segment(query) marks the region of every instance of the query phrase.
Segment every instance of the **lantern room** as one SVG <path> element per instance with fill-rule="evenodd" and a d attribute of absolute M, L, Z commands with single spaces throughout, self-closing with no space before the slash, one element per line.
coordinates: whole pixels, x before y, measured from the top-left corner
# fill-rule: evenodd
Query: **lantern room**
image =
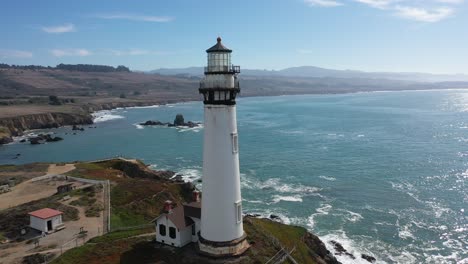
<path fill-rule="evenodd" d="M 221 42 L 222 41 L 219 36 L 215 45 L 210 48 L 206 50 L 208 58 L 208 65 L 205 69 L 205 73 L 239 73 L 240 71 L 239 67 L 231 66 L 231 56 L 232 50 L 231 50 L 224 46 Z"/>

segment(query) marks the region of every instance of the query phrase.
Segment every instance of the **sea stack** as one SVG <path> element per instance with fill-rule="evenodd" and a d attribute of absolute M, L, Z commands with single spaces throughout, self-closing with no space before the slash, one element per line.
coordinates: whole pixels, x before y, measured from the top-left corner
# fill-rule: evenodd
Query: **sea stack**
<path fill-rule="evenodd" d="M 216 257 L 236 256 L 245 252 L 249 247 L 243 227 L 242 216 L 242 203 L 240 183 L 238 137 L 236 114 L 236 97 L 240 90 L 237 75 L 240 71 L 240 67 L 231 65 L 231 55 L 232 51 L 223 45 L 219 36 L 215 45 L 207 50 L 208 58 L 208 65 L 204 68 L 205 77 L 201 80 L 199 91 L 204 96 L 204 136 L 203 159 L 203 176 L 201 222 L 201 228 L 199 238 L 200 253 Z"/>

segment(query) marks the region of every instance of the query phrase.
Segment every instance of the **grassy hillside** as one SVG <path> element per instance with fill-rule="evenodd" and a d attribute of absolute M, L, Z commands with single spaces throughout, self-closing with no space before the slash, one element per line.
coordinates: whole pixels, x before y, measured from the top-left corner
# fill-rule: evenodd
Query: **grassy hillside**
<path fill-rule="evenodd" d="M 96 263 L 172 263 L 177 264 L 192 263 L 265 263 L 271 258 L 283 247 L 289 250 L 295 250 L 290 254 L 297 263 L 337 263 L 318 239 L 301 227 L 286 225 L 266 219 L 244 218 L 244 228 L 248 235 L 248 239 L 251 245 L 250 249 L 242 257 L 235 259 L 226 259 L 218 260 L 204 257 L 198 254 L 196 245 L 192 244 L 182 248 L 175 248 L 167 246 L 158 246 L 153 240 L 155 235 L 141 236 L 142 231 L 121 231 L 112 233 L 93 239 L 83 246 L 67 252 L 51 263 L 89 264 Z"/>
<path fill-rule="evenodd" d="M 165 171 L 160 171 L 156 172 L 148 169 L 143 163 L 136 161 L 127 161 L 117 159 L 108 161 L 96 163 L 80 163 L 76 165 L 76 169 L 66 174 L 73 176 L 102 180 L 111 180 L 111 229 L 147 224 L 161 213 L 164 201 L 169 200 L 176 202 L 182 202 L 189 201 L 193 186 L 190 184 L 177 183 L 167 179 L 173 175 L 173 172 Z"/>
<path fill-rule="evenodd" d="M 76 169 L 67 175 L 112 181 L 111 196 L 111 224 L 113 229 L 124 226 L 132 226 L 146 224 L 161 213 L 164 201 L 169 199 L 178 202 L 189 201 L 193 185 L 177 183 L 166 179 L 174 173 L 165 171 L 154 172 L 150 170 L 141 162 L 116 159 L 97 163 L 81 163 L 76 165 Z M 196 245 L 190 245 L 181 249 L 169 247 L 158 247 L 153 241 L 155 235 L 142 236 L 142 233 L 150 233 L 155 231 L 151 227 L 144 230 L 120 231 L 112 232 L 102 237 L 95 238 L 83 246 L 69 251 L 57 259 L 53 263 L 119 263 L 180 263 L 211 263 L 210 259 L 204 258 L 197 253 Z M 243 257 L 234 261 L 238 263 L 263 263 L 273 256 L 283 247 L 289 250 L 294 250 L 292 254 L 293 258 L 300 263 L 334 263 L 334 258 L 330 256 L 322 242 L 302 227 L 290 226 L 268 220 L 247 217 L 244 221 L 244 225 L 251 247 Z"/>
<path fill-rule="evenodd" d="M 200 77 L 194 77 L 183 75 L 172 76 L 168 75 L 149 74 L 134 72 L 92 72 L 72 71 L 57 69 L 0 69 L 0 106 L 20 105 L 25 106 L 20 114 L 36 113 L 27 109 L 32 106 L 42 106 L 46 112 L 55 111 L 69 111 L 73 107 L 81 107 L 88 110 L 91 106 L 112 103 L 133 103 L 140 102 L 153 103 L 176 102 L 190 100 L 200 100 L 198 89 Z M 340 78 L 322 77 L 318 78 L 275 76 L 258 76 L 244 75 L 242 73 L 238 76 L 241 80 L 241 96 L 281 95 L 286 94 L 304 94 L 345 93 L 363 91 L 417 89 L 468 88 L 468 83 L 458 82 L 432 83 L 423 83 L 383 79 L 361 78 Z M 57 96 L 67 103 L 60 106 L 50 107 L 48 98 L 51 94 Z"/>

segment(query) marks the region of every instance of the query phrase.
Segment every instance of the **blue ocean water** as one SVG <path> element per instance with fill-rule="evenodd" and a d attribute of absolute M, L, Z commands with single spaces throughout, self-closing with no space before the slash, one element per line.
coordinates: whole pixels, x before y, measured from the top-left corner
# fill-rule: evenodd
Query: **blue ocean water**
<path fill-rule="evenodd" d="M 320 236 L 325 242 L 336 240 L 357 257 L 355 261 L 344 255 L 337 258 L 345 263 L 367 263 L 360 259 L 360 253 L 373 255 L 382 263 L 468 263 L 468 133 L 468 90 L 446 90 L 442 91 L 415 91 L 364 93 L 339 95 L 315 95 L 245 98 L 238 100 L 238 123 L 243 202 L 244 212 L 279 215 L 286 223 L 304 226 Z M 172 121 L 177 113 L 182 113 L 186 120 L 203 121 L 203 107 L 200 101 L 156 107 L 121 109 L 97 113 L 95 127 L 73 135 L 70 128 L 46 130 L 65 138 L 64 141 L 42 145 L 15 143 L 0 147 L 0 163 L 26 163 L 40 161 L 52 162 L 101 159 L 118 155 L 137 158 L 157 169 L 170 169 L 184 174 L 187 181 L 201 178 L 203 128 L 186 129 L 159 127 L 142 127 L 136 124 L 149 120 Z M 18 159 L 13 159 L 17 153 L 22 154 Z"/>

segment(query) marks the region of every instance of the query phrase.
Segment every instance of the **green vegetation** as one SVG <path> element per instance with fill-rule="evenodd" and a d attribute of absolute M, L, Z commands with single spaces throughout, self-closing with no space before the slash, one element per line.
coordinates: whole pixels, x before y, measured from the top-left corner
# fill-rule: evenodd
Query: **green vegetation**
<path fill-rule="evenodd" d="M 54 95 L 50 95 L 49 98 L 49 104 L 52 105 L 60 105 L 62 104 L 58 97 Z"/>
<path fill-rule="evenodd" d="M 137 229 L 133 230 L 129 230 L 117 231 L 111 232 L 102 236 L 95 237 L 88 242 L 90 243 L 106 243 L 114 241 L 128 238 L 138 236 L 143 234 L 147 234 L 154 233 L 155 230 L 153 226 L 150 227 Z"/>
<path fill-rule="evenodd" d="M 75 64 L 77 65 L 69 64 L 60 64 L 55 67 L 34 65 L 11 65 L 0 63 L 0 69 L 14 69 L 31 70 L 35 70 L 56 69 L 73 71 L 92 72 L 130 72 L 129 68 L 122 65 L 120 65 L 116 68 L 111 66 L 102 65 L 82 64 Z"/>
<path fill-rule="evenodd" d="M 171 200 L 177 202 L 189 201 L 191 198 L 191 192 L 193 187 L 182 184 L 174 184 L 164 178 L 174 175 L 172 172 L 155 172 L 147 169 L 145 165 L 139 161 L 131 162 L 118 159 L 94 163 L 80 163 L 75 165 L 76 169 L 67 173 L 67 175 L 92 179 L 103 180 L 109 180 L 112 182 L 111 189 L 111 229 L 147 224 L 160 214 L 165 200 Z M 83 200 L 76 203 L 89 204 L 89 198 L 79 198 Z M 90 208 L 88 212 L 91 216 L 98 208 Z"/>
<path fill-rule="evenodd" d="M 19 165 L 0 165 L 0 185 L 7 184 L 12 181 L 17 185 L 26 180 L 39 176 L 43 175 L 47 172 L 48 164 L 38 163 L 31 163 L 33 164 Z"/>
<path fill-rule="evenodd" d="M 199 255 L 193 245 L 189 245 L 182 248 L 155 247 L 152 233 L 145 237 L 136 237 L 142 234 L 154 232 L 153 228 L 144 229 L 112 232 L 100 237 L 95 237 L 82 247 L 76 248 L 68 251 L 52 263 L 70 263 L 74 264 L 87 263 L 101 263 L 98 261 L 110 263 L 211 263 L 211 259 Z M 299 263 L 311 264 L 318 263 L 325 263 L 317 252 L 326 252 L 325 248 L 316 248 L 310 234 L 303 228 L 294 226 L 289 226 L 266 219 L 258 219 L 248 217 L 244 219 L 244 227 L 248 235 L 248 239 L 251 246 L 242 259 L 241 257 L 237 263 L 265 263 L 283 247 L 289 250 L 295 249 L 291 256 Z M 215 259 L 212 263 L 218 263 Z"/>
<path fill-rule="evenodd" d="M 73 196 L 81 196 L 76 200 L 70 202 L 70 205 L 84 207 L 85 209 L 85 216 L 88 217 L 98 217 L 100 216 L 100 212 L 104 210 L 104 209 L 103 205 L 99 202 L 98 203 L 96 197 L 95 199 L 96 192 L 96 188 L 102 188 L 99 186 L 91 186 L 84 189 L 79 190 L 75 190 L 70 194 Z"/>
<path fill-rule="evenodd" d="M 122 263 L 120 260 L 122 252 L 130 250 L 134 245 L 147 239 L 143 237 L 127 238 L 132 234 L 127 232 L 122 235 L 122 233 L 114 234 L 116 233 L 110 233 L 92 240 L 83 246 L 72 249 L 66 252 L 58 258 L 51 262 L 53 264 L 90 264 L 113 263 Z M 138 263 L 137 261 L 132 263 Z"/>
<path fill-rule="evenodd" d="M 104 210 L 104 208 L 100 203 L 96 203 L 86 208 L 85 212 L 85 216 L 88 217 L 98 217 L 100 216 L 100 212 Z"/>

